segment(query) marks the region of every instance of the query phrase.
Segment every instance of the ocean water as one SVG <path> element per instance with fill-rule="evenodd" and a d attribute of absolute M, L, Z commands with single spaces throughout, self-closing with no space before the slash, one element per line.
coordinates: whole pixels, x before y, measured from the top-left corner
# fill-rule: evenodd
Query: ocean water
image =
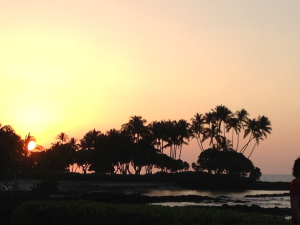
<path fill-rule="evenodd" d="M 224 204 L 233 205 L 245 205 L 250 206 L 254 204 L 264 208 L 271 208 L 275 207 L 282 208 L 290 208 L 290 200 L 289 196 L 273 197 L 258 197 L 254 198 L 244 196 L 249 195 L 272 194 L 278 194 L 289 193 L 289 190 L 283 191 L 278 191 L 258 190 L 254 190 L 236 191 L 232 192 L 228 191 L 211 191 L 189 190 L 142 190 L 140 191 L 136 190 L 129 193 L 139 193 L 146 196 L 169 196 L 192 195 L 207 196 L 217 198 L 215 197 L 225 196 L 228 198 L 223 198 L 224 201 L 216 202 L 211 201 L 207 201 L 199 203 L 189 202 L 175 202 L 157 203 L 153 203 L 154 205 L 177 206 L 195 206 L 199 205 L 206 206 L 220 206 Z M 262 175 L 261 181 L 276 182 L 289 182 L 293 179 L 293 175 Z M 236 201 L 247 201 L 240 203 L 236 203 Z"/>
<path fill-rule="evenodd" d="M 291 175 L 280 174 L 263 174 L 260 179 L 261 181 L 276 182 L 290 182 L 295 178 L 290 174 Z"/>

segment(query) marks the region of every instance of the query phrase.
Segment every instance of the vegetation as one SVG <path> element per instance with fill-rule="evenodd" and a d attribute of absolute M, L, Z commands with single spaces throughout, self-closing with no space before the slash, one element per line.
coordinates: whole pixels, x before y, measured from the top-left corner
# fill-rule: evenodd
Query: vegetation
<path fill-rule="evenodd" d="M 203 114 L 197 113 L 191 120 L 191 124 L 185 120 L 170 120 L 154 121 L 149 123 L 140 116 L 132 116 L 127 123 L 123 124 L 120 130 L 112 129 L 105 133 L 94 129 L 87 132 L 81 140 L 70 138 L 63 132 L 57 135 L 55 143 L 48 149 L 39 152 L 35 151 L 30 154 L 27 150 L 29 141 L 36 139 L 29 133 L 23 141 L 10 126 L 0 126 L 0 171 L 15 171 L 15 175 L 21 171 L 26 172 L 29 176 L 36 171 L 41 172 L 45 178 L 49 177 L 49 173 L 68 173 L 76 172 L 79 166 L 84 173 L 93 172 L 100 174 L 133 174 L 140 175 L 142 170 L 146 174 L 152 174 L 153 168 L 157 168 L 159 171 L 171 173 L 190 170 L 190 165 L 181 159 L 183 148 L 192 138 L 196 139 L 201 152 L 197 162 L 192 164 L 192 168 L 196 171 L 205 171 L 216 174 L 238 174 L 242 176 L 252 175 L 258 179 L 260 173 L 259 169 L 254 167 L 249 158 L 262 139 L 272 132 L 271 124 L 268 118 L 260 115 L 257 119 L 249 119 L 247 111 L 243 109 L 234 113 L 222 104 L 207 113 Z M 242 143 L 240 139 L 241 135 L 247 140 Z M 251 152 L 246 151 L 251 144 Z M 36 148 L 42 150 L 41 145 Z"/>
<path fill-rule="evenodd" d="M 71 224 L 75 225 L 94 224 L 125 224 L 138 225 L 142 224 L 146 225 L 159 224 L 170 224 L 177 225 L 181 224 L 214 225 L 212 224 L 225 225 L 231 224 L 240 225 L 248 225 L 252 224 L 261 225 L 287 225 L 291 222 L 281 217 L 251 213 L 244 213 L 227 210 L 219 210 L 207 208 L 175 207 L 140 205 L 119 204 L 115 205 L 83 201 L 71 202 L 59 201 L 47 201 L 45 202 L 28 202 L 14 210 L 13 219 L 13 224 L 23 225 L 48 224 Z"/>

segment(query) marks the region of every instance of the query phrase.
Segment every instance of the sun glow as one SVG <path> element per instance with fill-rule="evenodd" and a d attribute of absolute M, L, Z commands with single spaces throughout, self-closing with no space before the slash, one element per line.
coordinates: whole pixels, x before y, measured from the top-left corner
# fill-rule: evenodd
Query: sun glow
<path fill-rule="evenodd" d="M 34 141 L 30 141 L 28 145 L 28 150 L 30 150 L 30 151 L 34 149 L 36 147 L 36 143 Z"/>

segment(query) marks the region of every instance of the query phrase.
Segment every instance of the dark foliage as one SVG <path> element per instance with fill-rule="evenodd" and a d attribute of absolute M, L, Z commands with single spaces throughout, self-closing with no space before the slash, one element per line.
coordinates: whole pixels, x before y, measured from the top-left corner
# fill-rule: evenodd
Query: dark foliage
<path fill-rule="evenodd" d="M 25 203 L 14 211 L 13 222 L 18 225 L 53 224 L 71 224 L 75 225 L 94 224 L 114 224 L 125 225 L 129 224 L 134 225 L 170 224 L 177 225 L 181 224 L 214 225 L 214 224 L 223 225 L 233 224 L 238 225 L 248 225 L 252 224 L 261 225 L 287 225 L 291 222 L 281 217 L 251 213 L 247 214 L 229 210 L 221 210 L 205 208 L 175 207 L 168 207 L 160 206 L 120 204 L 114 205 L 83 201 L 75 202 L 35 202 Z"/>

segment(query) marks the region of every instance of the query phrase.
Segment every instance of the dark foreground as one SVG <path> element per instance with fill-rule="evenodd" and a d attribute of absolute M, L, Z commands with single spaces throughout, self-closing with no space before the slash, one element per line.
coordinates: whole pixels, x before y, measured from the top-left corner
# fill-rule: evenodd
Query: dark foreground
<path fill-rule="evenodd" d="M 77 174 L 69 174 L 65 173 L 56 175 L 51 179 L 59 180 L 60 185 L 54 181 L 43 182 L 31 191 L 29 187 L 18 189 L 4 190 L 0 191 L 0 224 L 12 224 L 11 218 L 13 210 L 25 202 L 32 201 L 77 201 L 82 200 L 107 203 L 115 204 L 119 203 L 123 204 L 143 204 L 169 202 L 214 202 L 223 204 L 216 209 L 230 209 L 247 213 L 254 212 L 264 214 L 280 215 L 285 217 L 290 216 L 290 208 L 262 208 L 256 205 L 249 206 L 243 205 L 237 205 L 229 206 L 228 203 L 235 203 L 223 196 L 215 198 L 191 195 L 185 196 L 173 196 L 155 197 L 143 196 L 139 194 L 131 194 L 129 195 L 110 192 L 113 190 L 123 190 L 127 188 L 131 189 L 136 187 L 148 189 L 162 190 L 165 188 L 173 189 L 180 188 L 185 189 L 212 190 L 218 190 L 222 189 L 227 190 L 289 190 L 289 182 L 258 182 L 247 178 L 243 178 L 236 176 L 214 175 L 202 173 L 183 172 L 185 173 L 169 174 L 160 173 L 152 175 L 135 176 L 123 175 L 105 175 L 89 174 L 85 175 Z M 207 206 L 190 206 L 188 207 L 209 208 L 214 208 Z M 103 192 L 92 192 L 99 189 Z M 236 202 L 237 204 L 242 202 Z"/>
<path fill-rule="evenodd" d="M 206 201 L 215 202 L 223 202 L 222 206 L 217 207 L 203 206 L 189 206 L 187 207 L 200 208 L 209 208 L 228 209 L 247 213 L 254 212 L 262 214 L 266 214 L 283 216 L 285 217 L 290 216 L 290 208 L 262 208 L 256 205 L 249 206 L 243 205 L 236 205 L 230 206 L 227 204 L 230 200 L 223 196 L 215 198 L 209 197 L 192 195 L 182 196 L 171 196 L 155 197 L 143 196 L 139 194 L 128 194 L 130 195 L 108 192 L 76 192 L 53 190 L 42 191 L 38 190 L 25 191 L 19 190 L 12 190 L 8 191 L 0 191 L 0 224 L 12 224 L 11 218 L 13 210 L 24 202 L 33 201 L 77 201 L 81 200 L 114 204 L 147 204 L 151 203 L 174 202 L 208 202 Z M 241 201 L 236 203 L 242 203 Z"/>

